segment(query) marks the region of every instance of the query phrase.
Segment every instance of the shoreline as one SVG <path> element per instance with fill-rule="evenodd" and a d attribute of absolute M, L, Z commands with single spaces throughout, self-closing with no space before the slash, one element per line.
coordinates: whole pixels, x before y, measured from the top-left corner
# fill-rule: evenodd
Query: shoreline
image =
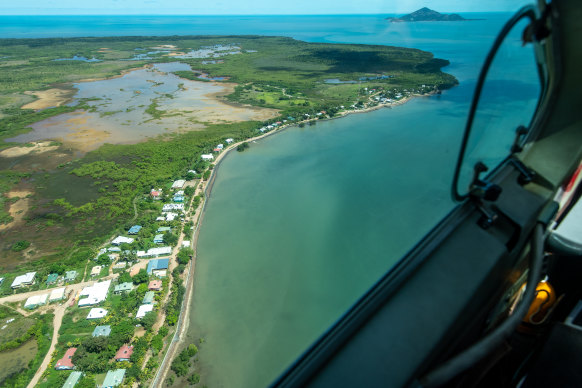
<path fill-rule="evenodd" d="M 194 251 L 194 254 L 190 264 L 185 282 L 185 297 L 183 301 L 183 308 L 181 309 L 177 324 L 179 326 L 176 330 L 158 370 L 150 385 L 152 387 L 162 384 L 165 380 L 169 370 L 169 366 L 175 355 L 179 347 L 183 346 L 185 342 L 184 334 L 190 325 L 190 312 L 194 295 L 196 289 L 195 278 L 195 269 L 198 256 L 198 240 L 200 231 L 206 211 L 207 203 L 210 199 L 213 187 L 218 174 L 218 170 L 225 157 L 239 145 L 245 142 L 253 142 L 279 133 L 291 127 L 299 127 L 300 123 L 323 121 L 339 119 L 354 113 L 366 113 L 384 108 L 402 105 L 409 101 L 415 97 L 428 97 L 436 94 L 436 92 L 425 95 L 411 95 L 392 103 L 378 105 L 356 110 L 345 111 L 336 117 L 321 119 L 310 119 L 283 125 L 276 129 L 260 135 L 236 142 L 230 145 L 217 155 L 213 162 L 214 166 L 210 176 L 207 181 L 201 179 L 198 190 L 204 194 L 202 202 L 197 211 L 199 211 L 194 230 L 192 234 L 191 247 Z"/>

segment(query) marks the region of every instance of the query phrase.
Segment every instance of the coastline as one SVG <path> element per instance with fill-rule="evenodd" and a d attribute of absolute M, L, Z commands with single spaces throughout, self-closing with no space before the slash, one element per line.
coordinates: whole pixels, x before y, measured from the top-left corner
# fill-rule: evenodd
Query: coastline
<path fill-rule="evenodd" d="M 185 341 L 184 335 L 190 324 L 190 311 L 192 306 L 190 302 L 193 298 L 196 289 L 195 284 L 195 269 L 198 252 L 197 248 L 200 229 L 202 225 L 206 210 L 207 202 L 210 198 L 215 181 L 218 174 L 218 170 L 225 157 L 239 145 L 245 142 L 253 142 L 279 133 L 291 127 L 299 127 L 300 123 L 314 122 L 339 119 L 348 115 L 353 114 L 367 113 L 379 109 L 402 105 L 409 101 L 415 97 L 426 97 L 436 94 L 436 92 L 424 95 L 411 95 L 391 103 L 379 104 L 375 106 L 361 109 L 344 111 L 337 116 L 332 118 L 304 120 L 283 125 L 276 129 L 260 135 L 236 142 L 230 145 L 217 155 L 213 162 L 214 166 L 207 181 L 201 180 L 194 195 L 203 192 L 204 196 L 201 204 L 197 209 L 193 217 L 196 221 L 194 230 L 192 233 L 191 244 L 194 254 L 187 272 L 185 283 L 185 296 L 178 320 L 177 324 L 178 326 L 174 334 L 155 377 L 151 382 L 150 387 L 156 387 L 164 382 L 169 371 L 170 365 L 179 348 L 184 345 Z"/>

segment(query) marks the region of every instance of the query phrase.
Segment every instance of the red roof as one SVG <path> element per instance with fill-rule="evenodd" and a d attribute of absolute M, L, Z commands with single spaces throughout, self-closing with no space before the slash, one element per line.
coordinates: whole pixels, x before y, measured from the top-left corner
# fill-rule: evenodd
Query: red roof
<path fill-rule="evenodd" d="M 153 280 L 149 282 L 148 289 L 151 290 L 158 290 L 162 288 L 162 281 L 160 280 Z"/>
<path fill-rule="evenodd" d="M 118 351 L 115 356 L 115 359 L 118 361 L 125 359 L 129 359 L 131 356 L 133 352 L 133 346 L 128 345 L 124 344 Z"/>
<path fill-rule="evenodd" d="M 152 197 L 160 196 L 160 192 L 158 191 L 152 190 L 150 193 Z"/>
<path fill-rule="evenodd" d="M 65 352 L 65 356 L 56 362 L 55 369 L 73 369 L 74 367 L 72 360 L 71 360 L 77 349 L 78 348 L 70 348 Z"/>

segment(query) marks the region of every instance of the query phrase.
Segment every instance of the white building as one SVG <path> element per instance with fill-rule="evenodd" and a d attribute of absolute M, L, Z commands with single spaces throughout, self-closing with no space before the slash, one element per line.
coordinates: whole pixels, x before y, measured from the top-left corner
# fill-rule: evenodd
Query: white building
<path fill-rule="evenodd" d="M 222 150 L 224 147 L 224 145 L 223 144 L 219 144 L 215 147 L 218 149 Z"/>
<path fill-rule="evenodd" d="M 105 300 L 107 296 L 108 290 L 112 280 L 107 280 L 107 281 L 96 283 L 91 286 L 86 287 L 81 291 L 80 296 L 86 296 L 86 298 L 79 301 L 78 305 L 81 307 L 83 306 L 92 305 L 99 303 Z"/>
<path fill-rule="evenodd" d="M 137 253 L 137 257 L 139 258 L 154 257 L 165 255 L 170 255 L 172 251 L 172 248 L 168 246 L 164 247 L 162 247 L 152 248 L 147 251 L 138 251 Z"/>
<path fill-rule="evenodd" d="M 147 313 L 153 311 L 153 307 L 155 307 L 151 304 L 146 304 L 140 306 L 136 314 L 136 318 L 139 319 L 143 318 L 146 314 Z"/>
<path fill-rule="evenodd" d="M 14 280 L 11 286 L 13 288 L 19 288 L 24 286 L 28 286 L 34 284 L 36 272 L 30 272 L 23 275 L 17 276 Z"/>
<path fill-rule="evenodd" d="M 100 273 L 102 269 L 102 267 L 101 265 L 97 265 L 97 266 L 92 267 L 91 272 L 91 276 L 98 276 Z"/>
<path fill-rule="evenodd" d="M 65 287 L 61 287 L 63 288 L 53 289 L 51 292 L 49 298 L 49 302 L 57 301 L 61 300 L 65 297 L 65 293 L 66 289 Z"/>
<path fill-rule="evenodd" d="M 29 297 L 25 303 L 24 308 L 31 309 L 33 309 L 39 306 L 44 305 L 48 302 L 47 301 L 49 294 L 44 294 L 40 295 L 37 295 Z"/>
<path fill-rule="evenodd" d="M 212 161 L 214 158 L 215 157 L 211 154 L 202 154 L 201 157 L 203 161 Z"/>
<path fill-rule="evenodd" d="M 186 182 L 185 180 L 175 180 L 172 185 L 172 189 L 179 189 L 183 188 Z"/>
<path fill-rule="evenodd" d="M 173 203 L 169 204 L 164 204 L 163 207 L 162 211 L 165 212 L 173 211 L 174 210 L 178 210 L 183 211 L 184 209 L 184 204 L 182 203 Z"/>
<path fill-rule="evenodd" d="M 122 236 L 118 236 L 110 243 L 113 245 L 122 245 L 120 244 L 125 243 L 129 244 L 133 243 L 134 239 L 132 238 Z"/>
<path fill-rule="evenodd" d="M 178 215 L 177 213 L 169 212 L 167 212 L 165 218 L 162 218 L 162 220 L 168 221 L 172 221 L 178 217 Z"/>
<path fill-rule="evenodd" d="M 191 244 L 190 241 L 186 240 L 183 240 L 182 243 L 182 247 L 190 247 Z"/>
<path fill-rule="evenodd" d="M 228 144 L 231 144 L 234 140 L 235 139 L 229 138 L 224 141 Z"/>
<path fill-rule="evenodd" d="M 104 309 L 100 308 L 92 308 L 89 313 L 86 319 L 98 319 L 103 318 L 107 315 L 108 311 Z"/>

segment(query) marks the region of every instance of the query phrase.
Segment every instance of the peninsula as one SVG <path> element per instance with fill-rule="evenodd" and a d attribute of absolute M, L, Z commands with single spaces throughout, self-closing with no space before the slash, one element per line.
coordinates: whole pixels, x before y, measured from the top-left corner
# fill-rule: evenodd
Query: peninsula
<path fill-rule="evenodd" d="M 425 7 L 401 17 L 390 17 L 386 19 L 392 22 L 406 22 L 429 21 L 465 21 L 471 19 L 466 19 L 461 16 L 457 14 L 443 14 Z"/>

